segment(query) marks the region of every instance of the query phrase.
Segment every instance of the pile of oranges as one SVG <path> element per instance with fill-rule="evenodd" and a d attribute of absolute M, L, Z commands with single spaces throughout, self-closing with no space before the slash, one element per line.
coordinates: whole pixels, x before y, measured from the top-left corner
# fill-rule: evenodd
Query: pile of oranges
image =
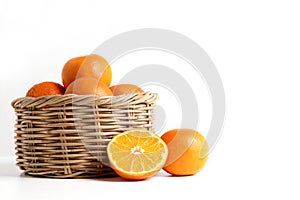
<path fill-rule="evenodd" d="M 143 130 L 133 130 L 127 131 L 116 136 L 110 141 L 107 147 L 107 153 L 111 166 L 117 174 L 126 179 L 131 180 L 142 180 L 154 176 L 159 170 L 163 169 L 170 174 L 178 176 L 189 175 L 193 175 L 200 171 L 207 161 L 208 147 L 204 137 L 197 131 L 190 129 L 175 129 L 164 133 L 161 137 L 154 132 Z M 73 58 L 66 62 L 62 70 L 62 85 L 54 82 L 44 82 L 34 85 L 25 96 L 35 98 L 43 96 L 72 94 L 83 95 L 114 96 L 126 94 L 141 93 L 145 92 L 139 87 L 132 84 L 122 84 L 110 86 L 112 79 L 112 69 L 108 62 L 102 57 L 95 54 Z"/>
<path fill-rule="evenodd" d="M 73 58 L 66 62 L 62 70 L 62 81 L 63 85 L 53 82 L 43 82 L 35 85 L 27 92 L 26 97 L 36 97 L 52 95 L 74 94 L 83 95 L 112 96 L 115 96 L 124 94 L 137 93 L 141 93 L 144 91 L 139 87 L 132 84 L 121 84 L 110 87 L 112 79 L 112 72 L 111 67 L 107 61 L 102 57 L 96 54 L 92 54 L 90 55 Z"/>

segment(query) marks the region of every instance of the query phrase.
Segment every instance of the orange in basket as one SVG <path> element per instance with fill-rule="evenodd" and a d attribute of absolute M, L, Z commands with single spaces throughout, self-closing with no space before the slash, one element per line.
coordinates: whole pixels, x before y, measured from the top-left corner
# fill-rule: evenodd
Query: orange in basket
<path fill-rule="evenodd" d="M 112 72 L 111 68 L 109 64 L 104 58 L 100 56 L 95 54 L 90 54 L 92 55 L 83 56 L 70 59 L 64 66 L 62 72 L 62 77 L 63 85 L 67 88 L 75 79 L 83 77 L 92 77 L 97 79 L 102 82 L 108 86 L 110 85 L 112 78 Z"/>
<path fill-rule="evenodd" d="M 86 95 L 93 94 L 91 95 L 104 96 L 112 96 L 112 93 L 110 89 L 103 83 L 97 79 L 95 78 L 86 77 L 82 77 L 82 78 L 77 79 L 70 84 L 67 88 L 65 94 L 71 94 Z"/>
<path fill-rule="evenodd" d="M 30 88 L 26 95 L 26 97 L 38 97 L 43 96 L 56 95 L 60 95 L 64 94 L 65 90 L 65 88 L 59 84 L 54 82 L 44 82 L 37 84 Z"/>
<path fill-rule="evenodd" d="M 112 92 L 114 96 L 116 96 L 125 94 L 142 93 L 144 92 L 141 88 L 135 85 L 131 84 L 118 84 L 120 85 L 115 85 L 110 87 L 110 89 Z"/>

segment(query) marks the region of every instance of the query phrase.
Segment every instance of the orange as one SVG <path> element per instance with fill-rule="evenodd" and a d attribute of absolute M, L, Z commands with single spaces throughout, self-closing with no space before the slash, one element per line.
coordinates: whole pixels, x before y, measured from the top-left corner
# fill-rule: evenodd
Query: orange
<path fill-rule="evenodd" d="M 111 167 L 115 170 L 117 174 L 126 179 L 131 180 L 141 180 L 149 178 L 157 173 L 164 165 L 166 161 L 168 152 L 167 146 L 164 142 L 159 136 L 152 132 L 144 130 L 130 130 L 132 131 L 127 131 L 116 136 L 110 141 L 107 147 L 107 152 Z"/>
<path fill-rule="evenodd" d="M 110 88 L 114 96 L 122 95 L 125 94 L 142 93 L 144 92 L 141 88 L 135 85 L 131 84 L 118 84 L 120 85 L 111 86 Z"/>
<path fill-rule="evenodd" d="M 65 88 L 61 85 L 55 82 L 44 82 L 37 84 L 31 87 L 28 91 L 26 95 L 26 97 L 37 97 L 53 95 L 60 95 L 64 94 L 65 90 Z"/>
<path fill-rule="evenodd" d="M 64 87 L 68 87 L 70 83 L 72 83 L 75 79 L 77 75 L 77 73 L 82 64 L 86 58 L 86 56 L 83 56 L 79 57 L 73 58 L 68 61 L 67 62 L 64 66 L 62 72 L 62 80 Z"/>
<path fill-rule="evenodd" d="M 174 175 L 191 175 L 195 174 L 201 170 L 204 166 L 207 160 L 208 156 L 207 157 L 208 151 L 208 146 L 204 137 L 198 132 L 194 130 L 188 129 L 176 129 L 168 131 L 161 136 L 162 140 L 167 144 L 169 152 L 168 158 L 165 165 L 163 169 L 167 172 Z"/>
<path fill-rule="evenodd" d="M 83 56 L 70 59 L 64 66 L 62 72 L 62 80 L 65 87 L 67 88 L 75 79 L 83 77 L 92 77 L 98 79 L 108 86 L 110 85 L 112 78 L 112 72 L 111 68 L 109 64 L 104 58 L 100 56 L 95 54 L 90 54 L 92 55 Z"/>
<path fill-rule="evenodd" d="M 70 84 L 67 88 L 65 94 L 69 94 L 88 95 L 107 96 L 112 96 L 112 93 L 106 84 L 102 83 L 102 82 L 95 78 L 86 77 L 82 77 L 82 78 L 77 79 Z"/>

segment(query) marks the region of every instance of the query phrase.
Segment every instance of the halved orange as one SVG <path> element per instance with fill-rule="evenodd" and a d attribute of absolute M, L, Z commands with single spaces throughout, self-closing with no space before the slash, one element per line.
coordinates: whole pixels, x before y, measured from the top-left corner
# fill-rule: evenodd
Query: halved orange
<path fill-rule="evenodd" d="M 113 168 L 118 175 L 126 179 L 131 180 L 141 180 L 146 179 L 156 174 L 164 165 L 167 159 L 168 153 L 167 145 L 165 143 L 158 135 L 153 132 L 144 130 L 131 130 L 120 134 L 114 137 L 109 143 L 107 148 L 107 152 L 111 167 Z"/>

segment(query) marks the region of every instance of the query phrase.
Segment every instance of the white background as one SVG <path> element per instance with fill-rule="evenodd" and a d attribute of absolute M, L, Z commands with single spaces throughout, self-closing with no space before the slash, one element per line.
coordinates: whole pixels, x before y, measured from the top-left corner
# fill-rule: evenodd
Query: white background
<path fill-rule="evenodd" d="M 299 76 L 300 58 L 300 7 L 297 0 L 274 1 L 260 0 L 245 1 L 237 0 L 220 1 L 215 0 L 205 1 L 130 1 L 60 1 L 30 0 L 24 1 L 8 0 L 0 2 L 0 72 L 0 154 L 2 161 L 0 167 L 0 195 L 15 199 L 78 198 L 149 199 L 173 199 L 177 198 L 212 199 L 299 199 L 300 161 L 299 129 L 300 109 Z M 211 57 L 218 69 L 224 84 L 227 102 L 226 122 L 220 139 L 216 147 L 212 152 L 205 168 L 197 176 L 185 177 L 166 177 L 163 173 L 149 180 L 141 182 L 124 182 L 120 180 L 63 180 L 41 179 L 24 177 L 14 165 L 13 125 L 15 118 L 10 102 L 17 97 L 24 96 L 29 87 L 38 82 L 48 80 L 60 82 L 60 74 L 62 66 L 69 58 L 89 53 L 104 41 L 117 34 L 134 29 L 148 27 L 169 29 L 183 34 L 197 42 Z"/>

